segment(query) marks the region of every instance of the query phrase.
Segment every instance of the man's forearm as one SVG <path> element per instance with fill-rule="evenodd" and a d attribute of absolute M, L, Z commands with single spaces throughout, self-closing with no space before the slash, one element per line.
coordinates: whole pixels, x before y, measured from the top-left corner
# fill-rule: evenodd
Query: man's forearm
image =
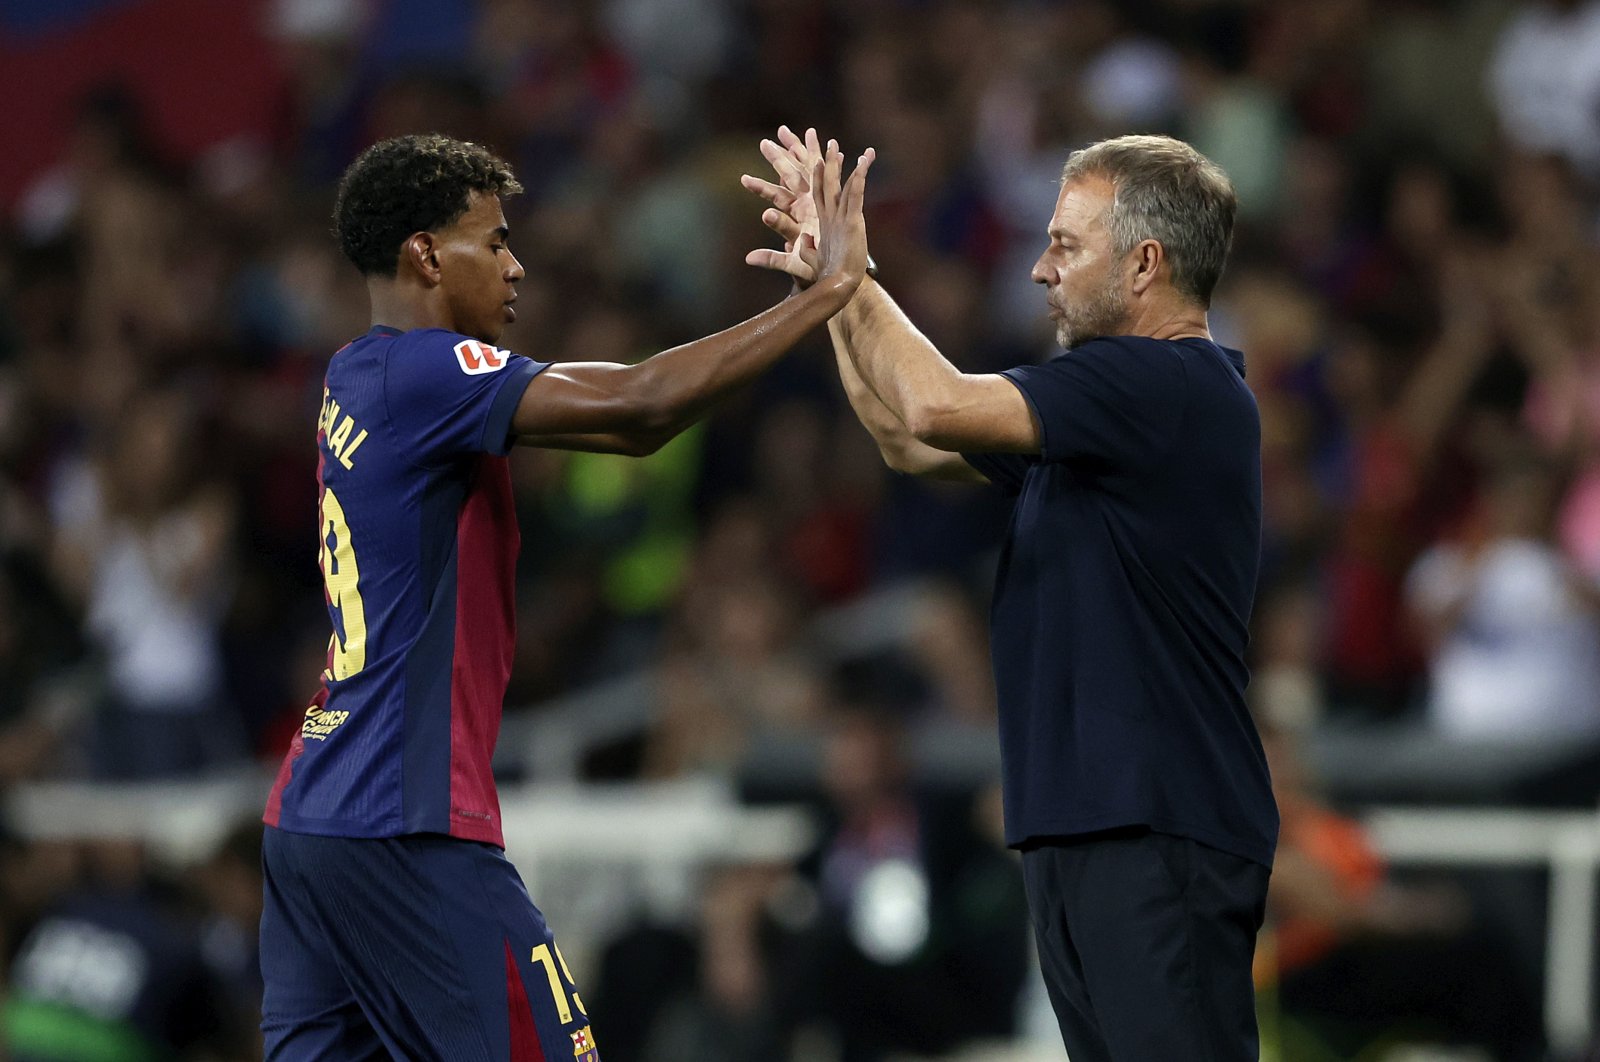
<path fill-rule="evenodd" d="M 835 320 L 842 343 L 862 381 L 896 419 L 914 435 L 921 435 L 919 428 L 955 402 L 952 391 L 962 375 L 911 322 L 882 287 L 870 279 L 863 282 L 855 297 Z"/>
<path fill-rule="evenodd" d="M 978 481 L 983 478 L 958 455 L 936 449 L 918 440 L 905 425 L 866 384 L 856 370 L 840 314 L 829 320 L 829 331 L 843 388 L 854 412 L 877 444 L 886 463 L 897 472 L 955 480 Z"/>
<path fill-rule="evenodd" d="M 904 424 L 863 380 L 854 363 L 854 355 L 849 346 L 841 313 L 828 321 L 828 329 L 843 389 L 852 408 L 860 421 L 880 444 L 906 432 Z"/>

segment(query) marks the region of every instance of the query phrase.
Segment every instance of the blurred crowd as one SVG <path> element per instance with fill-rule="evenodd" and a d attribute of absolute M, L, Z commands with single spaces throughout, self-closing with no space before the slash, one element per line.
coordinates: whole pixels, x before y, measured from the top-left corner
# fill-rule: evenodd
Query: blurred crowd
<path fill-rule="evenodd" d="M 1292 763 L 1301 736 L 1338 721 L 1412 720 L 1445 739 L 1600 738 L 1600 0 L 884 0 L 462 0 L 420 8 L 386 0 L 270 0 L 261 33 L 282 77 L 276 123 L 183 158 L 161 144 L 139 93 L 110 81 L 82 96 L 65 156 L 45 161 L 0 229 L 0 787 L 39 778 L 174 779 L 280 756 L 318 679 L 328 632 L 314 550 L 314 424 L 328 355 L 368 327 L 364 286 L 328 235 L 333 182 L 359 149 L 382 136 L 434 129 L 489 144 L 511 161 L 527 193 L 507 204 L 513 247 L 528 271 L 506 346 L 542 360 L 631 360 L 730 324 L 784 296 L 783 282 L 742 265 L 769 238 L 738 175 L 763 172 L 756 144 L 783 122 L 879 150 L 868 198 L 869 237 L 887 287 L 952 362 L 976 372 L 1052 356 L 1052 329 L 1029 278 L 1067 152 L 1105 135 L 1160 130 L 1187 138 L 1231 173 L 1242 200 L 1233 256 L 1210 317 L 1217 339 L 1245 351 L 1262 418 L 1267 528 L 1255 636 L 1255 709 L 1273 747 L 1286 823 L 1274 918 L 1296 928 L 1262 984 L 1322 1047 L 1418 1014 L 1509 1059 L 1537 1049 L 1537 1002 L 1452 981 L 1441 993 L 1510 1010 L 1345 1000 L 1314 985 L 1331 970 L 1395 968 L 1374 940 L 1429 937 L 1441 971 L 1496 948 L 1467 893 L 1392 881 L 1365 836 Z M 641 926 L 608 950 L 592 1002 L 646 1016 L 602 1035 L 607 1060 L 775 1057 L 820 1024 L 849 1061 L 1011 1034 L 1026 954 L 1017 870 L 999 850 L 988 786 L 939 786 L 906 765 L 905 744 L 930 728 L 990 733 L 994 712 L 983 620 L 988 567 L 1008 515 L 998 493 L 924 484 L 888 473 L 844 402 L 820 334 L 745 394 L 647 460 L 529 450 L 512 459 L 523 534 L 511 715 L 613 675 L 658 669 L 650 726 L 584 760 L 593 779 L 720 776 L 759 790 L 760 753 L 796 741 L 819 749 L 809 782 L 769 796 L 815 800 L 826 825 L 818 851 L 796 868 L 731 868 L 715 877 L 695 927 Z M 7 843 L 0 853 L 0 947 L 10 970 L 0 1024 L 16 1058 L 249 1057 L 248 826 L 213 863 L 172 880 L 125 846 Z M 899 650 L 841 662 L 815 651 L 811 620 L 911 576 L 934 581 Z"/>

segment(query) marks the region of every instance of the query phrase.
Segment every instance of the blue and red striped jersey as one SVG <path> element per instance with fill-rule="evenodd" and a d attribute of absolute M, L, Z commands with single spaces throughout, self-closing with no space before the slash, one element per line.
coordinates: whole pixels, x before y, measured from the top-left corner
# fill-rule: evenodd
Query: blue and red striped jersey
<path fill-rule="evenodd" d="M 278 774 L 263 817 L 268 824 L 296 832 L 360 838 L 434 832 L 504 846 L 491 767 L 514 645 L 514 571 L 520 540 L 512 499 L 508 461 L 513 413 L 529 381 L 547 366 L 439 328 L 404 332 L 379 326 L 341 349 L 330 360 L 317 432 L 320 506 L 319 557 L 333 633 L 322 681 Z"/>

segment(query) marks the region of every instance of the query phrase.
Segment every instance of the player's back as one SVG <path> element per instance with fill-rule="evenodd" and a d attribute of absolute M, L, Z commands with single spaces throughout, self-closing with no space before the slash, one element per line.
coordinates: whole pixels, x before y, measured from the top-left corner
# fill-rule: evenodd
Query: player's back
<path fill-rule="evenodd" d="M 340 350 L 330 361 L 316 434 L 319 460 L 319 559 L 333 632 L 324 678 L 279 773 L 265 816 L 267 823 L 294 832 L 353 837 L 438 833 L 501 845 L 501 824 L 490 764 L 511 664 L 514 635 L 513 573 L 519 544 L 506 457 L 513 413 L 528 381 L 545 366 L 443 329 L 400 331 L 379 326 Z"/>

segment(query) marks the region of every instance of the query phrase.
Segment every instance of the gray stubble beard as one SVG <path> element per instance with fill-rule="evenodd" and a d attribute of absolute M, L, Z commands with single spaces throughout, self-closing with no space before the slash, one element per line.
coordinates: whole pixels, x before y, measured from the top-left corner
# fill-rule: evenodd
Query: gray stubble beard
<path fill-rule="evenodd" d="M 1065 307 L 1056 329 L 1057 342 L 1065 349 L 1071 349 L 1092 339 L 1121 332 L 1127 313 L 1127 300 L 1116 271 L 1109 271 L 1102 289 L 1086 301 Z"/>

